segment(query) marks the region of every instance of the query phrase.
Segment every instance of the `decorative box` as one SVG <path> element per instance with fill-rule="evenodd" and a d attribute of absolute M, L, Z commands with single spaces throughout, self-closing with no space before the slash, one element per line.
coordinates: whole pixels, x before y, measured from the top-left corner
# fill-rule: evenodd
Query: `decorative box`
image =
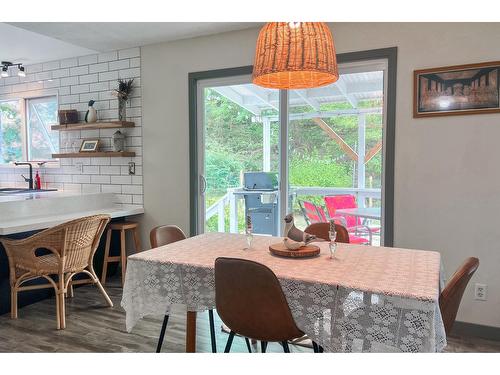
<path fill-rule="evenodd" d="M 69 110 L 59 110 L 58 112 L 59 122 L 60 124 L 64 124 L 77 123 L 78 121 L 78 114 L 77 110 L 71 110 L 73 109 Z"/>

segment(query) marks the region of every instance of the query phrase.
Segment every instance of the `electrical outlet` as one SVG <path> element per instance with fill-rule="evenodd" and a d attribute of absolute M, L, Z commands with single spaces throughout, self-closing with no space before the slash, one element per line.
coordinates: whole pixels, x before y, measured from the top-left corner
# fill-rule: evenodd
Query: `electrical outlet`
<path fill-rule="evenodd" d="M 77 161 L 79 162 L 75 162 L 74 165 L 78 172 L 82 173 L 83 171 L 83 162 Z"/>
<path fill-rule="evenodd" d="M 129 162 L 128 165 L 128 174 L 131 175 L 135 175 L 135 162 Z"/>
<path fill-rule="evenodd" d="M 480 300 L 485 301 L 487 300 L 487 285 L 485 284 L 476 283 L 474 291 L 475 291 L 474 295 L 476 300 Z"/>

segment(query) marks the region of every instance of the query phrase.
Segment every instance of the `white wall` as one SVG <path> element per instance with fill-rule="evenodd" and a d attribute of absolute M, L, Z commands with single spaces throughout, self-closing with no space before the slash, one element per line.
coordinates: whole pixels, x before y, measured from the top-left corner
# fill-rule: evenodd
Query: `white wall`
<path fill-rule="evenodd" d="M 448 277 L 466 256 L 474 255 L 480 257 L 481 265 L 472 282 L 488 283 L 488 302 L 473 301 L 471 285 L 467 290 L 457 320 L 500 327 L 500 233 L 499 227 L 500 199 L 500 154 L 497 150 L 500 137 L 500 114 L 412 119 L 412 73 L 414 69 L 499 60 L 500 24 L 440 24 L 336 23 L 331 25 L 338 53 L 398 46 L 398 62 L 395 185 L 395 246 L 437 250 L 441 252 Z M 242 31 L 142 47 L 143 118 L 145 215 L 142 221 L 144 234 L 153 226 L 162 223 L 176 223 L 188 232 L 189 222 L 188 72 L 252 65 L 258 29 Z"/>
<path fill-rule="evenodd" d="M 99 120 L 108 121 L 118 119 L 118 99 L 110 93 L 118 86 L 117 78 L 134 79 L 134 89 L 127 105 L 127 120 L 135 122 L 135 128 L 120 129 L 126 136 L 126 151 L 136 151 L 136 157 L 72 158 L 60 159 L 60 168 L 45 167 L 39 169 L 43 187 L 69 191 L 88 192 L 115 192 L 116 203 L 142 205 L 143 200 L 142 177 L 142 112 L 140 66 L 140 47 L 122 50 L 71 58 L 26 66 L 26 77 L 11 76 L 0 80 L 0 100 L 15 99 L 34 96 L 57 95 L 60 109 L 76 109 L 79 113 L 80 120 L 83 121 L 90 100 L 94 100 Z M 112 149 L 112 134 L 118 129 L 100 129 L 102 130 L 60 131 L 59 144 L 61 153 L 78 151 L 83 138 L 99 138 L 101 149 L 107 151 Z M 20 174 L 26 174 L 27 168 L 0 165 L 0 187 L 25 187 L 26 185 Z M 128 174 L 128 164 L 131 160 L 136 163 L 136 174 L 132 176 Z"/>

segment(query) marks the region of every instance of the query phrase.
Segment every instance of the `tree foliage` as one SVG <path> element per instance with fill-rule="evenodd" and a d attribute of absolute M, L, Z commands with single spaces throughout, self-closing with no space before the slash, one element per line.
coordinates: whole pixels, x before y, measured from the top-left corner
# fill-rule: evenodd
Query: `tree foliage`
<path fill-rule="evenodd" d="M 205 89 L 205 155 L 207 186 L 207 206 L 213 203 L 227 192 L 227 188 L 241 186 L 242 173 L 249 171 L 261 171 L 263 162 L 263 123 L 247 110 L 211 89 Z M 356 163 L 348 157 L 336 143 L 311 119 L 292 120 L 289 124 L 289 180 L 291 186 L 342 187 L 353 187 L 356 177 Z M 356 151 L 358 147 L 358 116 L 349 115 L 322 119 Z M 366 152 L 382 138 L 382 115 L 371 114 L 366 116 Z M 271 171 L 278 171 L 279 155 L 279 123 L 271 122 Z M 380 187 L 381 173 L 381 156 L 379 152 L 366 166 L 367 181 L 371 181 L 373 187 Z M 322 111 L 351 108 L 349 103 L 329 103 L 321 106 Z M 372 100 L 358 103 L 360 107 L 377 107 L 382 105 L 381 101 Z M 303 113 L 312 111 L 312 107 L 291 107 L 291 113 Z M 217 230 L 217 217 L 212 217 L 207 224 L 209 230 Z M 240 224 L 243 222 L 243 212 L 240 208 Z M 265 114 L 278 115 L 276 111 L 272 110 Z M 307 197 L 314 201 L 315 197 Z"/>

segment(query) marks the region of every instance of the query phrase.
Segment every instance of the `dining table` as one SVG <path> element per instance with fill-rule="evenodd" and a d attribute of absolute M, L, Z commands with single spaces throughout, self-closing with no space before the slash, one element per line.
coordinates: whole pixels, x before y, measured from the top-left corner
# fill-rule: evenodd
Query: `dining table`
<path fill-rule="evenodd" d="M 381 220 L 381 207 L 358 207 L 354 208 L 338 209 L 336 211 L 336 215 L 343 216 L 352 216 L 366 219 Z"/>
<path fill-rule="evenodd" d="M 328 242 L 314 243 L 321 249 L 318 256 L 306 258 L 292 258 L 275 256 L 269 252 L 269 245 L 284 241 L 281 237 L 254 235 L 249 249 L 246 234 L 212 232 L 207 233 L 129 256 L 121 304 L 126 313 L 126 328 L 129 333 L 138 321 L 145 316 L 168 314 L 174 306 L 181 305 L 186 311 L 186 352 L 196 352 L 196 313 L 202 311 L 216 308 L 215 299 L 214 265 L 217 257 L 230 257 L 256 261 L 269 267 L 277 276 L 297 326 L 312 340 L 323 347 L 324 352 L 441 352 L 446 345 L 446 337 L 439 307 L 439 297 L 442 278 L 440 252 L 432 251 L 338 243 L 332 257 Z"/>

